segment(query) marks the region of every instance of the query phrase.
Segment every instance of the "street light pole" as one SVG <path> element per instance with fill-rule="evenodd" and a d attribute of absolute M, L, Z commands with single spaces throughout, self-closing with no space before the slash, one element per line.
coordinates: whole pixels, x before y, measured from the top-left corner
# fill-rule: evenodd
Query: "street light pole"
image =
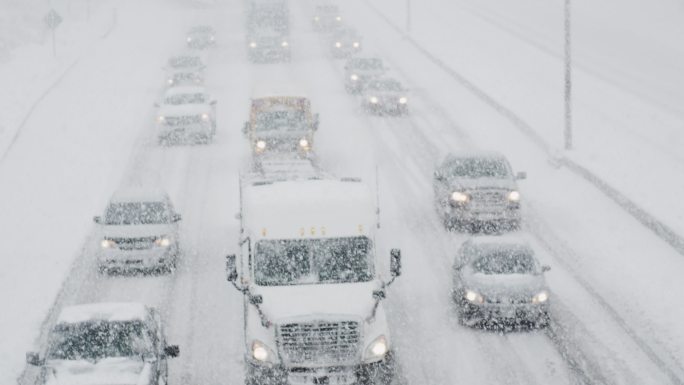
<path fill-rule="evenodd" d="M 565 150 L 572 150 L 572 103 L 572 81 L 571 74 L 572 76 L 571 45 L 571 12 L 570 4 L 571 0 L 565 0 L 564 9 L 565 58 L 565 85 L 564 90 L 565 108 L 564 131 L 564 144 Z"/>

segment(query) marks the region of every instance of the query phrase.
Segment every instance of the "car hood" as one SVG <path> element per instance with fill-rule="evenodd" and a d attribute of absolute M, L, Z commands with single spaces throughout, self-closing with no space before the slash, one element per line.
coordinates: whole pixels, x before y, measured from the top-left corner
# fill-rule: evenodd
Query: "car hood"
<path fill-rule="evenodd" d="M 101 230 L 104 237 L 109 238 L 140 238 L 166 235 L 174 233 L 174 224 L 157 224 L 155 225 L 128 225 L 124 226 L 106 225 L 101 225 Z"/>
<path fill-rule="evenodd" d="M 503 189 L 512 190 L 517 189 L 517 185 L 515 181 L 511 179 L 487 178 L 467 179 L 463 178 L 461 179 L 453 179 L 449 181 L 449 187 L 454 190 L 463 190 L 486 189 Z"/>
<path fill-rule="evenodd" d="M 269 320 L 278 323 L 302 317 L 309 319 L 313 316 L 338 315 L 350 315 L 364 319 L 370 315 L 374 304 L 373 291 L 380 288 L 380 283 L 375 281 L 361 283 L 314 285 L 282 286 L 272 287 L 256 286 L 252 293 L 263 295 L 262 309 Z"/>
<path fill-rule="evenodd" d="M 492 298 L 511 297 L 531 297 L 546 289 L 546 284 L 543 275 L 521 274 L 500 274 L 502 275 L 475 273 L 463 278 L 466 288 L 476 291 L 483 296 Z"/>
<path fill-rule="evenodd" d="M 276 130 L 262 131 L 258 132 L 253 136 L 258 140 L 276 140 L 274 141 L 283 140 L 297 140 L 303 138 L 307 138 L 309 133 L 307 130 L 294 130 L 288 131 L 280 130 Z"/>
<path fill-rule="evenodd" d="M 120 357 L 115 358 L 106 358 L 96 362 L 81 360 L 54 360 L 48 361 L 46 365 L 48 370 L 46 385 L 126 385 L 147 384 L 152 371 L 150 362 L 143 362 L 140 358 Z"/>
<path fill-rule="evenodd" d="M 367 97 L 371 97 L 373 96 L 383 98 L 396 98 L 405 97 L 407 93 L 400 91 L 375 91 L 368 90 L 364 91 L 364 96 Z"/>
<path fill-rule="evenodd" d="M 162 105 L 158 110 L 158 114 L 162 116 L 178 116 L 199 115 L 204 113 L 208 113 L 208 114 L 212 112 L 211 106 L 204 104 L 184 104 L 182 105 Z"/>
<path fill-rule="evenodd" d="M 364 70 L 360 69 L 349 70 L 349 75 L 354 74 L 361 77 L 370 77 L 379 76 L 383 74 L 384 74 L 384 69 L 369 70 L 369 69 Z"/>

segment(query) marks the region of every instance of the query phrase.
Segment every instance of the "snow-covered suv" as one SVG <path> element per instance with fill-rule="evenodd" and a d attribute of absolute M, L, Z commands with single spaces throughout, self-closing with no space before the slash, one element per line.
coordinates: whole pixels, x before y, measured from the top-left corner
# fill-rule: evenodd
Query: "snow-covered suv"
<path fill-rule="evenodd" d="M 42 353 L 30 352 L 26 354 L 26 360 L 29 365 L 39 366 L 41 371 L 38 383 L 46 385 L 77 384 L 99 385 L 122 384 L 154 385 L 167 384 L 167 358 L 179 356 L 179 348 L 175 345 L 167 345 L 160 315 L 155 309 L 139 303 L 94 303 L 67 307 L 62 310 L 55 325 L 49 333 L 47 347 Z"/>
<path fill-rule="evenodd" d="M 188 139 L 201 143 L 207 143 L 211 141 L 216 131 L 215 109 L 216 101 L 211 99 L 204 87 L 191 86 L 169 88 L 160 104 L 156 105 L 158 109 L 156 121 L 158 130 L 158 141 L 163 144 L 171 142 L 182 142 Z"/>

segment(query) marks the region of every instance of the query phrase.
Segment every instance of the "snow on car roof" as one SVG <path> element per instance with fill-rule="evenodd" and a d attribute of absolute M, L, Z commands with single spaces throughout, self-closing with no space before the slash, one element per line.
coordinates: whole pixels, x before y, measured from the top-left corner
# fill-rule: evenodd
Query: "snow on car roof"
<path fill-rule="evenodd" d="M 133 187 L 135 188 L 130 188 L 118 190 L 112 195 L 110 202 L 147 202 L 158 201 L 160 202 L 166 200 L 168 196 L 166 192 L 158 188 L 153 188 Z"/>
<path fill-rule="evenodd" d="M 245 186 L 243 190 L 243 224 L 253 237 L 273 239 L 322 238 L 336 236 L 351 236 L 368 235 L 376 223 L 375 206 L 372 195 L 366 185 L 358 180 L 351 181 L 331 179 L 315 180 L 282 181 Z"/>
<path fill-rule="evenodd" d="M 144 320 L 147 314 L 147 308 L 144 304 L 138 303 L 94 303 L 90 304 L 83 304 L 71 306 L 63 308 L 57 320 L 57 323 L 78 323 L 92 320 L 113 321 Z"/>
<path fill-rule="evenodd" d="M 445 160 L 455 159 L 478 158 L 503 159 L 507 159 L 502 153 L 494 151 L 487 151 L 481 150 L 483 151 L 473 151 L 453 152 L 448 154 L 445 158 Z"/>
<path fill-rule="evenodd" d="M 165 96 L 172 96 L 185 94 L 206 93 L 206 87 L 198 86 L 179 86 L 168 89 L 165 93 Z"/>

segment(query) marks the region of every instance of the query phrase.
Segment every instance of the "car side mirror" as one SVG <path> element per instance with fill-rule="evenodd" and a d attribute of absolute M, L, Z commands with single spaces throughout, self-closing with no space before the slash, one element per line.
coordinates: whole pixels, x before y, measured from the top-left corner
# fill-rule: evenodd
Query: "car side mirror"
<path fill-rule="evenodd" d="M 527 178 L 527 176 L 526 172 L 518 172 L 516 175 L 516 179 L 519 180 L 523 180 Z"/>
<path fill-rule="evenodd" d="M 217 100 L 211 100 L 209 104 L 213 106 L 215 106 L 217 104 Z"/>
<path fill-rule="evenodd" d="M 30 365 L 36 366 L 40 366 L 44 364 L 44 360 L 41 359 L 39 353 L 35 352 L 27 352 L 26 355 L 26 363 Z"/>
<path fill-rule="evenodd" d="M 547 272 L 551 270 L 551 267 L 547 265 L 543 265 L 541 269 L 542 271 L 542 273 Z"/>
<path fill-rule="evenodd" d="M 99 216 L 94 216 L 93 218 L 93 222 L 97 224 L 100 224 L 102 222 L 102 218 Z"/>
<path fill-rule="evenodd" d="M 231 282 L 235 282 L 237 280 L 238 276 L 236 262 L 236 256 L 233 254 L 226 256 L 226 279 Z"/>
<path fill-rule="evenodd" d="M 439 181 L 443 181 L 445 179 L 443 175 L 438 171 L 435 171 L 433 175 L 435 180 Z"/>
<path fill-rule="evenodd" d="M 390 272 L 393 277 L 397 277 L 401 275 L 401 251 L 398 249 L 392 249 L 390 252 Z"/>
<path fill-rule="evenodd" d="M 245 122 L 243 126 L 243 127 L 242 131 L 245 136 L 248 134 L 249 128 L 249 122 Z"/>
<path fill-rule="evenodd" d="M 250 304 L 255 305 L 260 305 L 263 303 L 263 299 L 262 295 L 251 295 L 250 294 L 249 299 Z"/>
<path fill-rule="evenodd" d="M 176 213 L 174 213 L 172 217 L 172 222 L 176 223 L 182 220 L 182 216 L 180 214 Z"/>
<path fill-rule="evenodd" d="M 178 345 L 167 345 L 164 349 L 164 355 L 167 357 L 178 357 L 180 353 L 180 350 Z"/>

